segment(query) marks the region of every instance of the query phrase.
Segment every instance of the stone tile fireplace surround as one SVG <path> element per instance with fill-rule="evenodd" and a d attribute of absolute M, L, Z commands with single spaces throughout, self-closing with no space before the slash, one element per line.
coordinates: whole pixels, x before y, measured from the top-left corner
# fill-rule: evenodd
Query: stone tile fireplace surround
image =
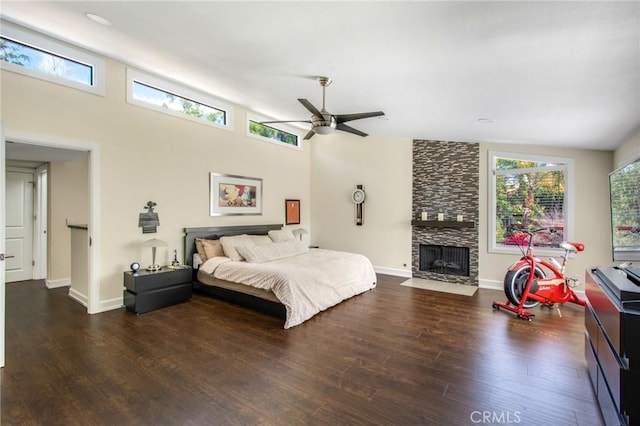
<path fill-rule="evenodd" d="M 413 140 L 413 197 L 412 220 L 412 273 L 413 277 L 478 286 L 478 260 L 479 164 L 479 143 L 469 143 L 423 140 Z M 457 247 L 467 247 L 469 251 L 469 275 L 465 276 L 438 273 L 420 270 L 420 244 L 425 245 L 439 245 Z M 459 223 L 447 223 L 456 221 L 458 215 L 463 215 L 463 221 L 471 223 L 458 227 Z M 422 212 L 428 212 L 428 219 L 426 223 L 414 222 L 420 220 Z M 437 213 L 444 213 L 444 222 L 437 221 Z"/>

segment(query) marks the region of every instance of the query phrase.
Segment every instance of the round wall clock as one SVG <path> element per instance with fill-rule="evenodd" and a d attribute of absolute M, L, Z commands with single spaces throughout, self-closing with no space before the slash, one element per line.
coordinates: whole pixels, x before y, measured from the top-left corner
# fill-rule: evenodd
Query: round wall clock
<path fill-rule="evenodd" d="M 352 195 L 352 199 L 355 204 L 361 204 L 364 202 L 366 195 L 363 189 L 362 188 L 358 188 L 353 191 Z"/>

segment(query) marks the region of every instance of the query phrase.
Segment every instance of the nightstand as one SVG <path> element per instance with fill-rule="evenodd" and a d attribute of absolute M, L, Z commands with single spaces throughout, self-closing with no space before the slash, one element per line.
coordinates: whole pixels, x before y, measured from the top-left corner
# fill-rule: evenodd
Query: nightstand
<path fill-rule="evenodd" d="M 128 271 L 124 272 L 124 284 L 125 288 L 123 292 L 125 307 L 129 310 L 138 314 L 148 312 L 168 306 L 184 302 L 190 299 L 192 294 L 192 270 L 189 266 L 179 269 L 173 269 L 164 267 L 157 271 L 140 270 L 137 272 Z"/>

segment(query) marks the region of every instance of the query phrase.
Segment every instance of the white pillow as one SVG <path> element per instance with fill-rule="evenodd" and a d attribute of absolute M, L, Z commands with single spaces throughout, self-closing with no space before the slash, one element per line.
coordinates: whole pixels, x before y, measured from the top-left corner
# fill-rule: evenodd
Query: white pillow
<path fill-rule="evenodd" d="M 235 261 L 240 261 L 244 260 L 242 256 L 239 253 L 236 248 L 239 246 L 243 246 L 245 245 L 252 246 L 255 244 L 247 234 L 241 234 L 243 235 L 231 236 L 224 236 L 219 239 L 222 245 L 225 255 L 231 259 Z"/>
<path fill-rule="evenodd" d="M 252 245 L 245 245 L 237 246 L 236 248 L 239 253 L 247 262 L 254 263 L 261 263 L 307 253 L 310 249 L 295 239 L 290 241 L 284 241 L 270 244 Z"/>
<path fill-rule="evenodd" d="M 265 235 L 249 235 L 249 238 L 257 245 L 266 244 L 270 244 L 273 242 L 269 236 Z"/>
<path fill-rule="evenodd" d="M 267 233 L 273 242 L 278 242 L 294 240 L 295 242 L 296 238 L 294 235 L 291 231 L 287 229 L 282 229 L 284 230 L 271 230 Z"/>

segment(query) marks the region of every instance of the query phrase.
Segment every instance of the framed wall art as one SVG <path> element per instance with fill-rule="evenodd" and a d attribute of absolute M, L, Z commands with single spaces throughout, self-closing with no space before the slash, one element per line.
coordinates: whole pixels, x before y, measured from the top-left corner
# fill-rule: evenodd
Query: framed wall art
<path fill-rule="evenodd" d="M 262 214 L 262 179 L 210 172 L 210 216 L 237 215 L 258 215 Z"/>
<path fill-rule="evenodd" d="M 285 225 L 300 224 L 300 200 L 287 199 L 285 202 Z"/>

